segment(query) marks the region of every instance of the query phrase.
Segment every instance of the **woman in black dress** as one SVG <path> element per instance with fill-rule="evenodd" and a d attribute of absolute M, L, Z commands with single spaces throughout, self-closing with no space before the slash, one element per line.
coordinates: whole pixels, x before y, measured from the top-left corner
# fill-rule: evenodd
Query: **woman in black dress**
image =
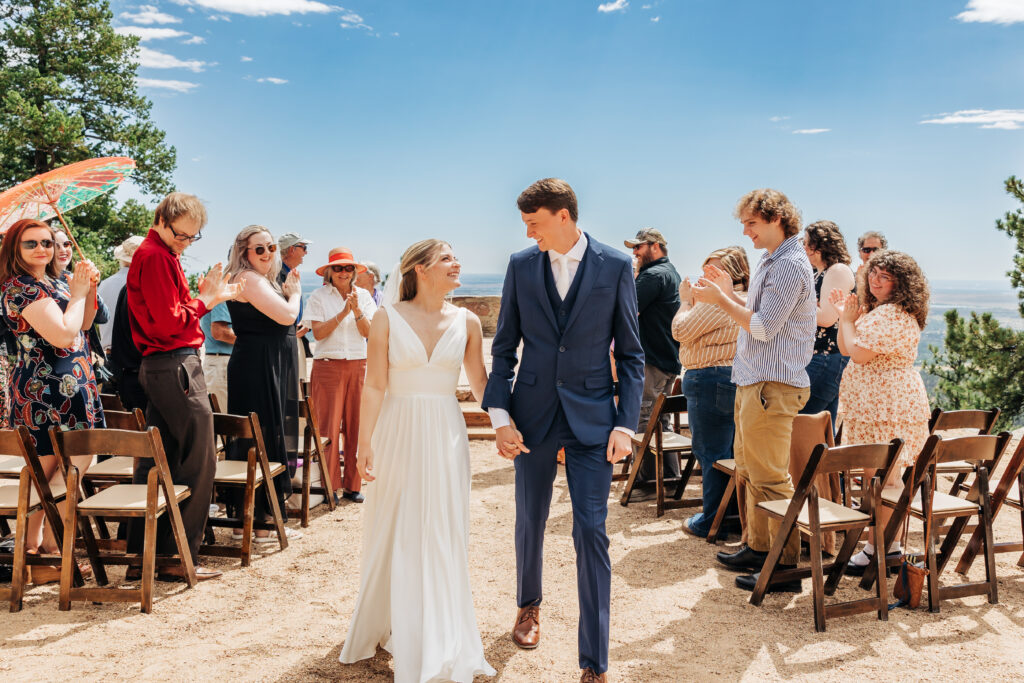
<path fill-rule="evenodd" d="M 292 468 L 288 468 L 287 452 L 297 450 L 298 432 L 289 433 L 286 424 L 288 387 L 297 383 L 297 359 L 287 337 L 288 330 L 298 316 L 301 295 L 298 271 L 292 270 L 282 285 L 277 284 L 281 263 L 273 237 L 265 227 L 255 225 L 244 228 L 235 239 L 227 272 L 230 282 L 244 282 L 244 293 L 237 300 L 227 302 L 236 339 L 227 370 L 229 413 L 243 415 L 255 412 L 259 418 L 269 461 L 286 465 L 286 471 L 274 478 L 280 506 L 284 515 L 284 501 L 291 493 Z M 255 519 L 270 520 L 269 502 L 262 492 L 255 500 Z M 230 445 L 227 458 L 246 461 L 249 442 L 238 441 Z M 256 530 L 255 542 L 271 542 L 276 540 L 267 530 Z M 297 530 L 287 529 L 289 539 L 301 536 Z"/>

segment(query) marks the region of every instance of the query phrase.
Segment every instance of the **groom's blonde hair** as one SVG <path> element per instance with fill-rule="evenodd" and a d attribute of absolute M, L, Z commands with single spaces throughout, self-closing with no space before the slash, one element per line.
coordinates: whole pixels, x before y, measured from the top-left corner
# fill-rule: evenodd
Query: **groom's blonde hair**
<path fill-rule="evenodd" d="M 442 247 L 451 245 L 441 239 L 426 239 L 413 244 L 404 251 L 400 264 L 401 283 L 400 288 L 400 301 L 412 300 L 417 294 L 417 280 L 415 270 L 416 265 L 423 265 L 426 269 L 435 263 Z"/>

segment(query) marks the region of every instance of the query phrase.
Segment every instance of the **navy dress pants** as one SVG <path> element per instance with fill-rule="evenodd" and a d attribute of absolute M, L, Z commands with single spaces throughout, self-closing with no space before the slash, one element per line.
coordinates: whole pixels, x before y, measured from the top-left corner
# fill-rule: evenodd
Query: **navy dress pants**
<path fill-rule="evenodd" d="M 598 673 L 606 672 L 608 662 L 611 568 L 605 524 L 613 467 L 607 460 L 607 442 L 596 445 L 585 445 L 576 440 L 560 406 L 551 427 L 539 444 L 527 443 L 532 452 L 519 454 L 515 459 L 516 509 L 515 539 L 517 562 L 517 602 L 520 607 L 540 604 L 542 599 L 543 540 L 557 468 L 557 451 L 564 446 L 566 474 L 573 510 L 573 537 L 577 559 L 577 582 L 580 611 L 578 633 L 579 667 L 589 667 Z"/>

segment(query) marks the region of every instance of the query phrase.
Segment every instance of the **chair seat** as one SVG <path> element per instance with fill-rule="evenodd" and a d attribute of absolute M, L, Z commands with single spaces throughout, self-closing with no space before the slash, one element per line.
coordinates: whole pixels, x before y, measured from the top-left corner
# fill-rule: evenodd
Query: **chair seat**
<path fill-rule="evenodd" d="M 734 459 L 723 459 L 715 462 L 713 466 L 714 468 L 729 474 L 735 473 L 736 467 Z"/>
<path fill-rule="evenodd" d="M 936 491 L 934 492 L 932 509 L 934 514 L 948 514 L 960 512 L 975 513 L 979 511 L 979 505 L 955 496 Z M 902 489 L 883 489 L 881 496 L 882 502 L 895 507 L 902 493 Z M 910 511 L 919 516 L 923 515 L 923 507 L 920 491 L 911 503 Z"/>
<path fill-rule="evenodd" d="M 19 456 L 4 455 L 0 457 L 0 477 L 5 478 L 17 478 L 20 474 L 21 470 L 26 464 L 25 459 Z"/>
<path fill-rule="evenodd" d="M 15 484 L 0 486 L 0 511 L 6 514 L 15 512 L 18 504 L 18 492 L 19 486 Z M 61 499 L 66 492 L 66 488 L 63 482 L 50 484 L 51 494 L 56 500 Z M 40 505 L 40 496 L 33 485 L 30 492 L 29 501 L 30 510 Z"/>
<path fill-rule="evenodd" d="M 869 515 L 822 498 L 818 498 L 819 521 L 822 527 L 835 524 L 847 524 L 857 522 L 865 522 L 871 519 Z M 765 501 L 758 503 L 758 506 L 780 517 L 784 517 L 792 499 L 783 499 L 781 500 Z M 808 529 L 810 525 L 808 504 L 806 500 L 797 518 L 797 525 Z"/>
<path fill-rule="evenodd" d="M 143 484 L 119 484 L 110 487 L 82 501 L 78 505 L 79 510 L 84 511 L 95 509 L 105 510 L 110 509 L 140 511 L 146 509 L 147 485 Z M 174 485 L 174 492 L 177 500 L 182 500 L 189 492 L 188 486 L 182 485 Z M 162 488 L 158 486 L 158 494 L 157 509 L 161 510 L 165 507 L 166 503 Z"/>
<path fill-rule="evenodd" d="M 131 477 L 133 474 L 135 458 L 127 456 L 115 456 L 91 466 L 83 476 L 84 479 L 97 479 L 105 477 Z"/>
<path fill-rule="evenodd" d="M 216 483 L 229 484 L 238 484 L 245 485 L 247 476 L 247 461 L 225 460 L 218 461 L 214 480 Z M 271 476 L 276 476 L 285 470 L 285 466 L 280 463 L 270 463 Z M 261 469 L 257 467 L 255 473 L 255 481 L 262 481 L 263 475 Z"/>
<path fill-rule="evenodd" d="M 691 448 L 691 439 L 673 432 L 662 432 L 662 450 L 665 452 L 687 450 Z M 641 432 L 633 436 L 633 442 L 639 445 L 642 443 L 644 436 Z M 656 443 L 652 437 L 650 446 L 652 449 Z"/>

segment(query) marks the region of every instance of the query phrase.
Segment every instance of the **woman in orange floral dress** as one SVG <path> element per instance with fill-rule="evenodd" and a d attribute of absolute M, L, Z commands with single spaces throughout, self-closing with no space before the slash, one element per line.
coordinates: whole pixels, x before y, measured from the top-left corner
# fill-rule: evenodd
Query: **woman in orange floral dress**
<path fill-rule="evenodd" d="M 843 444 L 887 443 L 894 438 L 902 438 L 901 465 L 910 466 L 928 438 L 929 403 L 920 372 L 914 366 L 921 334 L 927 319 L 929 296 L 928 284 L 918 264 L 909 255 L 894 251 L 881 251 L 875 253 L 858 274 L 857 294 L 846 296 L 838 289 L 830 292 L 830 300 L 840 311 L 838 342 L 840 351 L 851 358 L 840 384 L 840 410 L 844 413 Z M 870 542 L 851 559 L 846 573 L 859 574 L 873 560 L 874 548 Z M 885 526 L 892 512 L 884 506 L 879 512 L 880 522 Z M 896 489 L 902 480 L 894 474 L 883 486 Z M 903 554 L 897 538 L 886 554 Z M 865 476 L 869 478 L 875 473 L 866 471 Z"/>

